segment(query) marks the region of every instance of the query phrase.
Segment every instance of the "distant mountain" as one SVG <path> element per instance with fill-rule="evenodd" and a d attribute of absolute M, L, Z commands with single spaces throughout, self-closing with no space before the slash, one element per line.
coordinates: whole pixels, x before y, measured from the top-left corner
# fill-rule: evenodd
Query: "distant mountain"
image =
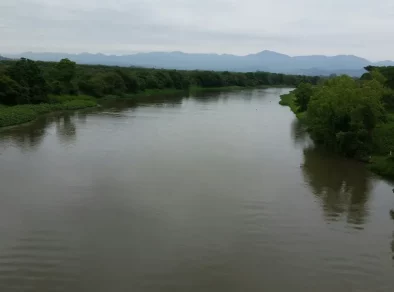
<path fill-rule="evenodd" d="M 140 53 L 128 55 L 113 55 L 82 53 L 78 54 L 54 53 L 38 53 L 30 52 L 14 55 L 6 55 L 7 57 L 18 58 L 23 57 L 35 60 L 50 61 L 58 61 L 63 58 L 67 58 L 81 64 L 96 64 L 126 66 L 135 66 L 174 69 L 191 69 L 246 72 L 249 71 L 266 71 L 280 73 L 314 75 L 347 74 L 353 76 L 361 76 L 365 71 L 363 68 L 369 65 L 380 66 L 394 66 L 394 61 L 385 61 L 374 63 L 366 59 L 351 55 L 326 56 L 322 55 L 299 56 L 291 57 L 287 55 L 271 51 L 266 50 L 261 52 L 244 56 L 240 56 L 225 54 L 191 54 L 180 52 L 162 52 Z"/>
<path fill-rule="evenodd" d="M 9 59 L 4 57 L 0 55 L 0 61 L 5 60 L 9 60 Z"/>

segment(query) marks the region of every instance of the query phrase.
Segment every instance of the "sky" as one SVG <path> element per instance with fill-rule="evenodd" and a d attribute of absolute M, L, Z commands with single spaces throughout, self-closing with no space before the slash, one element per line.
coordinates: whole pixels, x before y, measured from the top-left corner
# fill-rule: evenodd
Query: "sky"
<path fill-rule="evenodd" d="M 291 55 L 301 55 L 322 54 L 327 55 L 352 54 L 367 58 L 373 61 L 390 59 L 394 61 L 394 0 L 217 0 L 29 0 L 0 0 L 0 53 L 18 53 L 26 51 L 41 52 L 57 52 L 78 53 L 82 52 L 114 54 L 126 54 L 138 52 L 163 51 L 180 51 L 192 53 L 211 53 L 244 55 L 265 50 L 271 50 Z"/>

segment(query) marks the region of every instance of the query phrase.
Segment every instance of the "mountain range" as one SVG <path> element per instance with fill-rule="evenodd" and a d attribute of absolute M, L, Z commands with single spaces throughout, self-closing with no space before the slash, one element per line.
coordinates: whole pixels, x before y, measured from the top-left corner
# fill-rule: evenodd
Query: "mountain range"
<path fill-rule="evenodd" d="M 322 55 L 296 56 L 292 57 L 287 55 L 267 50 L 258 53 L 241 56 L 226 54 L 202 54 L 175 52 L 161 52 L 139 53 L 127 55 L 112 55 L 84 53 L 76 54 L 44 52 L 45 53 L 27 52 L 13 55 L 9 54 L 3 54 L 3 56 L 15 59 L 23 57 L 34 60 L 49 61 L 59 61 L 64 57 L 81 64 L 95 64 L 125 66 L 130 66 L 192 70 L 196 69 L 203 70 L 232 71 L 246 72 L 255 71 L 264 71 L 278 73 L 314 75 L 347 74 L 353 76 L 361 76 L 365 71 L 363 68 L 370 65 L 377 66 L 394 66 L 394 62 L 390 61 L 372 62 L 366 59 L 351 55 L 326 56 Z"/>

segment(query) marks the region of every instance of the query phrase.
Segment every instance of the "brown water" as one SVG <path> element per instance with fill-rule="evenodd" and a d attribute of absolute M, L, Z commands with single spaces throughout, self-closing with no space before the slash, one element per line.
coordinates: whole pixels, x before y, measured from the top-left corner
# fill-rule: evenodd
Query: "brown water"
<path fill-rule="evenodd" d="M 279 96 L 287 89 L 270 89 L 211 94 L 202 96 L 158 100 L 153 103 L 130 107 L 122 103 L 94 112 L 69 114 L 44 118 L 31 125 L 0 132 L 0 291 L 71 291 L 75 292 L 128 291 L 328 291 L 394 291 L 394 223 L 389 212 L 394 206 L 393 186 L 369 173 L 363 164 L 328 155 L 313 148 L 304 131 L 288 108 L 278 106 Z"/>

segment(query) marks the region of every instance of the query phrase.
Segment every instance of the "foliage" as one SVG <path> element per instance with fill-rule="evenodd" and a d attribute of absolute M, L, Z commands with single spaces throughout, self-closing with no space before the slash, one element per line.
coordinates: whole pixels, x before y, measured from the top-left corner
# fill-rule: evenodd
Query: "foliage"
<path fill-rule="evenodd" d="M 34 61 L 22 58 L 21 60 L 12 63 L 10 67 L 7 69 L 6 74 L 23 88 L 23 92 L 27 93 L 21 97 L 18 103 L 37 103 L 46 102 L 47 98 L 48 88 L 46 80 L 44 79 L 42 70 L 39 67 Z"/>
<path fill-rule="evenodd" d="M 371 170 L 386 177 L 394 178 L 394 67 L 375 67 L 369 66 L 366 73 L 358 80 L 346 76 L 334 77 L 324 81 L 320 80 L 317 86 L 309 86 L 312 90 L 311 97 L 306 105 L 307 109 L 303 121 L 307 126 L 313 140 L 318 144 L 323 144 L 326 148 L 343 155 L 369 161 Z M 300 84 L 296 90 L 289 94 L 281 97 L 281 104 L 290 106 L 300 119 L 299 109 L 301 102 L 296 105 L 296 92 L 305 91 L 304 85 Z"/>
<path fill-rule="evenodd" d="M 35 119 L 37 117 L 37 113 L 33 110 L 29 108 L 22 106 L 12 106 L 14 107 L 10 107 L 0 108 L 0 127 L 8 126 L 25 123 Z"/>
<path fill-rule="evenodd" d="M 369 80 L 359 83 L 346 75 L 328 80 L 324 85 L 317 88 L 312 96 L 308 106 L 307 115 L 308 126 L 312 137 L 317 143 L 323 144 L 330 149 L 343 155 L 353 157 L 364 157 L 372 151 L 372 130 L 376 127 L 377 123 L 384 119 L 384 110 L 381 98 L 384 91 L 383 85 L 375 80 Z"/>
<path fill-rule="evenodd" d="M 53 103 L 47 104 L 29 104 L 6 107 L 0 107 L 0 127 L 10 126 L 15 125 L 22 124 L 31 121 L 35 119 L 40 115 L 48 113 L 55 111 L 68 110 L 75 110 L 89 107 L 93 107 L 97 105 L 96 101 L 90 97 L 82 96 L 60 96 L 56 97 L 57 101 L 52 100 Z"/>
<path fill-rule="evenodd" d="M 298 112 L 302 112 L 306 111 L 309 103 L 309 101 L 313 93 L 313 87 L 310 83 L 306 83 L 302 82 L 298 86 L 294 92 L 295 98 L 295 102 L 298 107 Z"/>
<path fill-rule="evenodd" d="M 21 86 L 15 81 L 9 77 L 5 75 L 0 75 L 0 104 L 11 105 L 13 105 L 19 103 L 19 101 L 24 99 L 24 93 L 22 90 Z"/>
<path fill-rule="evenodd" d="M 63 59 L 53 67 L 53 72 L 48 79 L 51 87 L 50 90 L 52 93 L 59 94 L 77 94 L 78 90 L 76 85 L 74 81 L 76 76 L 76 63 L 71 61 L 68 59 Z"/>
<path fill-rule="evenodd" d="M 120 95 L 141 93 L 147 90 L 158 90 L 169 89 L 186 90 L 191 87 L 216 88 L 236 86 L 240 87 L 253 86 L 271 86 L 280 85 L 295 86 L 302 82 L 316 84 L 320 81 L 320 77 L 316 77 L 297 75 L 290 75 L 262 72 L 252 72 L 246 73 L 230 72 L 168 70 L 128 67 L 122 67 L 95 65 L 79 65 L 67 59 L 63 59 L 59 62 L 44 62 L 22 59 L 18 61 L 0 61 L 0 72 L 4 71 L 8 77 L 14 80 L 27 94 L 25 100 L 19 100 L 15 103 L 34 103 L 47 102 L 47 94 L 61 95 L 66 94 L 85 94 L 97 97 L 104 97 L 110 95 Z"/>
<path fill-rule="evenodd" d="M 142 68 L 93 65 L 78 65 L 68 59 L 63 59 L 59 62 L 36 62 L 23 58 L 17 61 L 11 60 L 0 61 L 0 104 L 9 105 L 20 105 L 12 107 L 2 108 L 0 114 L 0 126 L 17 124 L 32 120 L 39 114 L 61 109 L 74 109 L 92 106 L 96 104 L 95 99 L 86 95 L 98 98 L 119 97 L 149 97 L 156 94 L 199 87 L 212 89 L 221 88 L 240 88 L 248 86 L 267 86 L 284 85 L 293 86 L 303 82 L 318 83 L 321 78 L 315 77 L 258 72 L 241 73 L 233 72 L 193 71 L 167 70 Z"/>
<path fill-rule="evenodd" d="M 372 171 L 384 177 L 390 178 L 394 178 L 394 156 L 374 156 L 371 161 L 370 168 Z"/>
<path fill-rule="evenodd" d="M 296 103 L 296 97 L 294 93 L 294 91 L 293 91 L 288 94 L 281 95 L 280 99 L 279 104 L 283 106 L 289 106 L 290 108 L 297 117 L 299 119 L 303 121 L 305 120 L 305 114 L 307 113 L 299 111 L 299 108 Z"/>

